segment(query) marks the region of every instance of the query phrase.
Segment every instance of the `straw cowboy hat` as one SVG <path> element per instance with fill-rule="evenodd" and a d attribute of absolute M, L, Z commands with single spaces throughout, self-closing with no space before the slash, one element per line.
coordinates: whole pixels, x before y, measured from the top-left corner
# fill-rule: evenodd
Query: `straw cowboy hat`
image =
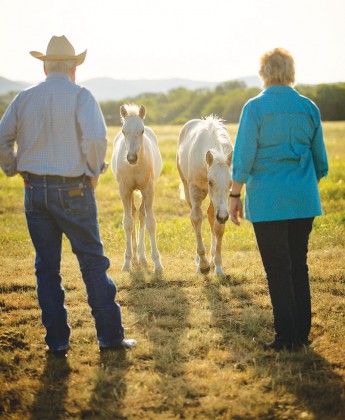
<path fill-rule="evenodd" d="M 40 60 L 45 61 L 59 61 L 72 60 L 76 61 L 77 66 L 83 63 L 85 59 L 87 50 L 82 53 L 78 55 L 75 55 L 75 49 L 65 36 L 53 36 L 50 41 L 47 47 L 46 55 L 37 51 L 31 51 L 30 54 L 34 57 Z"/>

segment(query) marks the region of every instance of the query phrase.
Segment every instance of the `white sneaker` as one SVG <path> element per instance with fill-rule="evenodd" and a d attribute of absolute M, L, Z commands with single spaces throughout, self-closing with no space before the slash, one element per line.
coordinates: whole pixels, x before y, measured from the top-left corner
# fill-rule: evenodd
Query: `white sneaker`
<path fill-rule="evenodd" d="M 117 345 L 105 347 L 100 347 L 100 351 L 103 352 L 125 349 L 128 349 L 133 347 L 136 346 L 137 342 L 135 339 L 124 339 Z"/>
<path fill-rule="evenodd" d="M 134 339 L 123 339 L 121 343 L 121 346 L 125 348 L 131 348 L 137 345 L 137 341 Z"/>

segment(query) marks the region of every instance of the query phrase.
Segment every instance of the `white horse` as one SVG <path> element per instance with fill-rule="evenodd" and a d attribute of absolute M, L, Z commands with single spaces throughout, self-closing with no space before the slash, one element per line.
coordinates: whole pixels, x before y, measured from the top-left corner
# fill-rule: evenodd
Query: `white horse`
<path fill-rule="evenodd" d="M 233 148 L 229 135 L 222 119 L 211 115 L 202 120 L 196 119 L 187 122 L 180 131 L 177 155 L 177 166 L 182 183 L 181 188 L 181 198 L 185 198 L 191 209 L 190 218 L 195 231 L 197 244 L 197 252 L 196 257 L 197 271 L 206 274 L 210 271 L 210 267 L 215 268 L 215 274 L 224 275 L 222 268 L 221 246 L 226 222 L 229 216 L 228 209 L 228 196 L 232 181 L 231 176 L 231 168 Z M 201 204 L 209 193 L 210 202 L 207 212 L 209 222 L 211 229 L 211 258 L 210 263 L 206 257 L 206 250 L 203 242 L 201 229 L 203 214 L 202 216 Z"/>
<path fill-rule="evenodd" d="M 123 226 L 126 233 L 126 249 L 124 259 L 123 271 L 130 271 L 133 262 L 147 266 L 144 238 L 145 232 L 145 223 L 150 236 L 151 250 L 151 256 L 154 263 L 154 271 L 159 272 L 163 270 L 156 242 L 156 222 L 153 211 L 154 191 L 154 183 L 160 175 L 162 167 L 162 161 L 156 136 L 152 130 L 144 125 L 144 120 L 146 113 L 145 107 L 131 104 L 120 106 L 120 114 L 123 125 L 122 130 L 115 136 L 112 160 L 112 170 L 119 184 L 119 190 L 124 210 Z M 139 210 L 139 232 L 137 241 L 135 228 L 137 211 L 134 200 L 134 194 L 136 190 L 140 191 L 142 199 Z"/>

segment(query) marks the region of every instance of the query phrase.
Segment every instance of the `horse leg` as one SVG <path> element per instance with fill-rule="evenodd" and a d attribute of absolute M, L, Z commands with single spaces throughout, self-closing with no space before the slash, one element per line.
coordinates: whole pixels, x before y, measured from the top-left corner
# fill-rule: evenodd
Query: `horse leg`
<path fill-rule="evenodd" d="M 214 258 L 215 268 L 215 274 L 223 276 L 224 274 L 222 268 L 222 259 L 221 252 L 223 235 L 225 230 L 225 224 L 219 224 L 217 220 L 216 219 L 214 226 L 215 233 L 216 239 L 216 245 Z"/>
<path fill-rule="evenodd" d="M 147 266 L 148 264 L 145 253 L 145 218 L 146 220 L 145 204 L 143 198 L 139 209 L 139 233 L 138 246 L 139 260 L 139 264 L 144 265 L 142 266 Z"/>
<path fill-rule="evenodd" d="M 183 174 L 179 164 L 178 159 L 177 160 L 177 167 L 180 177 L 181 180 L 183 184 L 184 194 L 185 199 L 189 206 L 190 207 L 192 207 L 191 204 L 189 191 L 188 184 Z"/>
<path fill-rule="evenodd" d="M 142 190 L 143 200 L 145 205 L 146 215 L 146 227 L 148 231 L 150 237 L 151 249 L 151 255 L 154 265 L 154 271 L 159 272 L 163 271 L 163 267 L 160 260 L 160 254 L 157 247 L 156 240 L 156 221 L 153 212 L 154 188 L 153 181 L 143 192 Z"/>
<path fill-rule="evenodd" d="M 126 235 L 126 248 L 124 258 L 124 263 L 121 271 L 130 271 L 131 267 L 132 257 L 133 259 L 132 238 L 133 230 L 134 226 L 134 222 L 132 214 L 132 192 L 125 189 L 121 183 L 119 188 L 121 200 L 122 200 L 124 210 L 123 225 Z"/>
<path fill-rule="evenodd" d="M 133 222 L 132 239 L 133 259 L 133 263 L 138 264 L 138 248 L 136 234 L 136 225 L 137 211 L 134 200 L 134 194 L 133 192 L 131 200 L 132 204 L 132 214 Z"/>
<path fill-rule="evenodd" d="M 215 255 L 216 245 L 215 226 L 214 228 L 215 223 L 214 208 L 212 201 L 211 200 L 208 208 L 207 211 L 208 220 L 210 225 L 211 233 L 211 247 L 210 251 L 211 255 L 210 264 L 211 268 L 214 268 L 215 265 L 214 260 Z"/>
<path fill-rule="evenodd" d="M 197 256 L 196 254 L 197 271 L 206 274 L 210 271 L 210 267 L 209 263 L 206 257 L 206 250 L 203 242 L 201 229 L 202 225 L 202 213 L 201 206 L 203 199 L 208 195 L 193 184 L 189 186 L 189 194 L 191 202 L 191 208 L 190 218 L 195 232 L 197 245 Z"/>

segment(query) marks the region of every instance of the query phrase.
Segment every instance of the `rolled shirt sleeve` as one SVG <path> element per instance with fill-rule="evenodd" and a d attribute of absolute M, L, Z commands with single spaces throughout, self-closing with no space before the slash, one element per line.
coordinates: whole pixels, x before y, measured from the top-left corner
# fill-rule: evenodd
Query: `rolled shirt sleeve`
<path fill-rule="evenodd" d="M 77 118 L 81 133 L 81 144 L 82 152 L 85 156 L 87 165 L 86 171 L 86 175 L 94 177 L 98 177 L 101 172 L 101 169 L 104 162 L 107 147 L 106 132 L 106 127 L 103 115 L 99 105 L 91 93 L 87 89 L 82 88 L 79 99 L 78 113 Z"/>
<path fill-rule="evenodd" d="M 6 175 L 10 177 L 15 175 L 18 173 L 17 168 L 17 162 L 15 150 L 14 146 L 16 138 L 17 132 L 17 96 L 7 109 L 0 123 L 0 166 Z"/>

